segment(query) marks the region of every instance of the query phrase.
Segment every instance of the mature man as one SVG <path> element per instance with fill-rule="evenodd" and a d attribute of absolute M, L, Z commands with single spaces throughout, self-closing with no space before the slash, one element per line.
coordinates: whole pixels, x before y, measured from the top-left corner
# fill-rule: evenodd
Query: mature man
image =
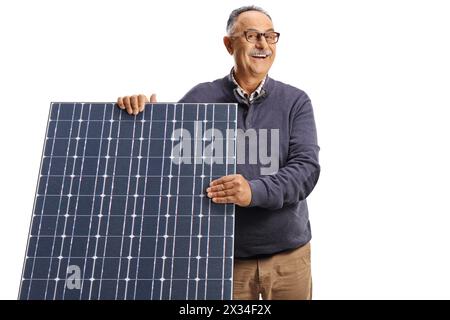
<path fill-rule="evenodd" d="M 227 25 L 227 34 L 223 39 L 226 49 L 234 59 L 234 66 L 229 74 L 221 79 L 197 85 L 181 99 L 180 103 L 224 102 L 229 103 L 238 103 L 238 128 L 245 130 L 277 130 L 279 135 L 278 170 L 269 174 L 261 174 L 263 165 L 251 163 L 237 164 L 237 174 L 226 176 L 211 182 L 206 191 L 214 203 L 236 203 L 234 287 L 234 299 L 258 299 L 260 293 L 264 299 L 311 299 L 312 288 L 310 258 L 310 246 L 311 232 L 306 199 L 318 181 L 320 171 L 316 130 L 312 106 L 309 98 L 303 91 L 268 77 L 268 72 L 276 56 L 276 45 L 280 34 L 275 32 L 270 15 L 259 7 L 249 6 L 234 10 L 230 15 Z M 144 104 L 149 101 L 144 95 L 118 97 L 118 106 L 132 115 L 144 110 Z M 151 94 L 149 102 L 156 102 L 156 96 Z"/>

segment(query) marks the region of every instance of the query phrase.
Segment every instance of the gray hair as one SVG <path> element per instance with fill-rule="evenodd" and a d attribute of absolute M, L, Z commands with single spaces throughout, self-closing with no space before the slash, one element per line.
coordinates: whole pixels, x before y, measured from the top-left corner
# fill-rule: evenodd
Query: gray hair
<path fill-rule="evenodd" d="M 240 14 L 249 11 L 256 11 L 260 12 L 264 14 L 271 20 L 273 19 L 270 16 L 265 10 L 260 7 L 252 5 L 248 6 L 244 6 L 236 9 L 231 12 L 228 19 L 227 23 L 226 30 L 228 34 L 232 34 L 231 33 L 234 27 L 234 25 L 237 19 Z"/>

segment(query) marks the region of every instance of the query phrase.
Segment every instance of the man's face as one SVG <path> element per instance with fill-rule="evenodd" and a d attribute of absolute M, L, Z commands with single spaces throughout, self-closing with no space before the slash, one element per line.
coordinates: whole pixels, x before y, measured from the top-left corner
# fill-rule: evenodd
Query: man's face
<path fill-rule="evenodd" d="M 229 53 L 233 55 L 235 62 L 236 70 L 239 74 L 261 78 L 267 74 L 275 58 L 276 50 L 276 44 L 268 44 L 265 37 L 261 37 L 254 44 L 247 41 L 244 35 L 244 31 L 252 31 L 262 32 L 275 31 L 272 22 L 264 13 L 256 11 L 248 11 L 239 15 L 235 23 L 234 28 L 230 37 L 224 37 L 229 39 L 224 39 L 225 44 Z"/>

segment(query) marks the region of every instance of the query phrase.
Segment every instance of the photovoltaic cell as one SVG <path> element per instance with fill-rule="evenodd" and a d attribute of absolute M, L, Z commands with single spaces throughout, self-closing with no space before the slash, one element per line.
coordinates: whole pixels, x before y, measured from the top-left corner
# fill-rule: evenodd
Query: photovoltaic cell
<path fill-rule="evenodd" d="M 204 194 L 209 182 L 221 176 L 235 173 L 235 156 L 236 104 L 148 104 L 143 112 L 136 116 L 130 116 L 112 103 L 52 103 L 50 111 L 19 295 L 19 299 L 232 299 L 233 242 L 234 230 L 234 205 L 213 204 Z"/>

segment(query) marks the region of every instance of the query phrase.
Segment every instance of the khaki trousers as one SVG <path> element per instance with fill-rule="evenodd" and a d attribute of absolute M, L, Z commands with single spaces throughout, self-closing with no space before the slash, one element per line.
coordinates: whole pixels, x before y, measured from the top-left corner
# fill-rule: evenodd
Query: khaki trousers
<path fill-rule="evenodd" d="M 233 291 L 233 299 L 240 300 L 258 300 L 261 293 L 262 299 L 272 300 L 312 300 L 311 254 L 310 243 L 300 247 L 262 258 L 246 259 L 240 259 L 236 258 L 234 262 Z"/>

